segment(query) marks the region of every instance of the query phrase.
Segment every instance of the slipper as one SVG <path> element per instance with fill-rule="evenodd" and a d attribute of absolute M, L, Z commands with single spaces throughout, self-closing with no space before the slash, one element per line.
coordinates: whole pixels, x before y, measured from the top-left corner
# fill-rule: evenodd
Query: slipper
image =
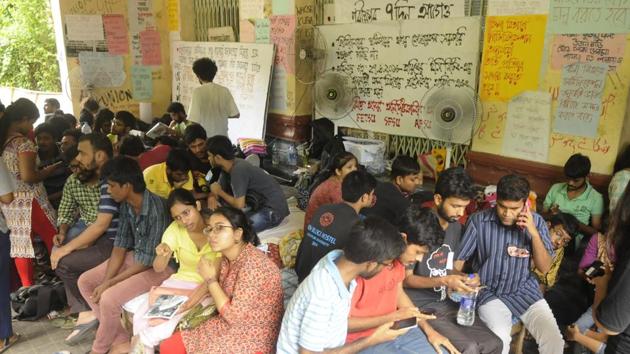
<path fill-rule="evenodd" d="M 65 344 L 72 346 L 77 344 L 88 336 L 91 330 L 97 328 L 99 323 L 97 319 L 95 319 L 90 322 L 74 326 L 74 330 L 78 330 L 77 334 L 70 338 L 65 340 Z"/>
<path fill-rule="evenodd" d="M 12 336 L 5 338 L 0 342 L 4 345 L 0 349 L 0 353 L 2 353 L 4 352 L 17 342 L 20 338 L 20 335 L 14 333 Z"/>
<path fill-rule="evenodd" d="M 76 325 L 77 320 L 76 318 L 68 317 L 64 317 L 62 318 L 58 318 L 51 321 L 51 324 L 56 327 L 64 329 L 73 329 Z"/>

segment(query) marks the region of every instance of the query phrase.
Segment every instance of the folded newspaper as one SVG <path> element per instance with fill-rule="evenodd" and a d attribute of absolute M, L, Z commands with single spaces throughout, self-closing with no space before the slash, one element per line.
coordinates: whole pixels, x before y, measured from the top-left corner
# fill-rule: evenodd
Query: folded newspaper
<path fill-rule="evenodd" d="M 152 139 L 154 139 L 160 136 L 165 135 L 167 134 L 169 129 L 168 126 L 163 123 L 159 122 L 158 121 L 146 134 L 146 136 Z"/>
<path fill-rule="evenodd" d="M 153 318 L 160 318 L 169 319 L 173 318 L 182 304 L 188 300 L 188 296 L 178 295 L 160 295 L 156 300 L 153 306 L 149 308 L 148 312 L 143 316 L 148 319 Z"/>

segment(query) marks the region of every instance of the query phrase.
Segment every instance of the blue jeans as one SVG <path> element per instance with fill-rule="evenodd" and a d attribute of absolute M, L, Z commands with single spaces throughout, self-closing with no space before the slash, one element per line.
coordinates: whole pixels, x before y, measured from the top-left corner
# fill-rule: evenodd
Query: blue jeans
<path fill-rule="evenodd" d="M 10 246 L 9 233 L 0 232 L 0 340 L 13 336 L 11 313 L 10 296 L 9 298 L 10 290 L 10 267 L 12 259 L 10 256 Z"/>
<path fill-rule="evenodd" d="M 84 221 L 79 219 L 69 228 L 66 234 L 66 237 L 63 243 L 64 244 L 66 244 L 72 240 L 80 235 L 88 226 Z"/>
<path fill-rule="evenodd" d="M 595 324 L 593 318 L 592 309 L 592 305 L 582 314 L 575 324 L 580 329 L 580 333 L 584 334 L 588 330 Z M 595 354 L 604 354 L 606 347 L 606 343 L 603 343 Z"/>
<path fill-rule="evenodd" d="M 255 212 L 250 212 L 252 211 L 246 213 L 250 221 L 255 232 L 260 232 L 274 227 L 280 224 L 282 220 L 271 208 L 267 207 L 263 207 Z"/>
<path fill-rule="evenodd" d="M 400 336 L 394 340 L 383 343 L 373 346 L 361 351 L 360 354 L 385 354 L 398 353 L 405 354 L 428 353 L 435 353 L 433 346 L 429 343 L 425 334 L 416 326 L 403 335 Z M 444 349 L 440 351 L 444 353 Z"/>

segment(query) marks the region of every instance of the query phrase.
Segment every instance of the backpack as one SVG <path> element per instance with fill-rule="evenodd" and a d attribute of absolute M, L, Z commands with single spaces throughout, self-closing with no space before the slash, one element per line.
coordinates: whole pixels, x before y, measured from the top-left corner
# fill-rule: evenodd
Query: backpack
<path fill-rule="evenodd" d="M 49 312 L 62 310 L 65 306 L 67 302 L 65 289 L 62 281 L 46 284 L 39 284 L 28 287 L 19 288 L 16 292 L 10 294 L 11 305 L 15 314 L 14 319 L 25 321 L 35 321 L 42 317 L 46 316 Z"/>

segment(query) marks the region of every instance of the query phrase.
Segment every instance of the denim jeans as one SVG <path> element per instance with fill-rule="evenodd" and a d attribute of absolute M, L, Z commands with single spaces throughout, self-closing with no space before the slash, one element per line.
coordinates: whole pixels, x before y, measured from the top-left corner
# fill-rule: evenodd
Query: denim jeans
<path fill-rule="evenodd" d="M 267 207 L 263 207 L 255 212 L 250 212 L 252 211 L 246 213 L 251 223 L 253 228 L 257 233 L 274 227 L 280 224 L 282 220 L 277 215 L 271 208 Z"/>
<path fill-rule="evenodd" d="M 88 226 L 84 221 L 79 219 L 69 228 L 66 234 L 63 244 L 66 244 L 72 240 L 80 235 Z"/>
<path fill-rule="evenodd" d="M 429 353 L 435 353 L 433 346 L 429 343 L 425 334 L 417 327 L 412 328 L 406 333 L 393 340 L 373 346 L 361 351 L 360 354 L 389 354 L 393 353 L 402 354 Z M 443 354 L 446 351 L 442 350 Z"/>
<path fill-rule="evenodd" d="M 13 335 L 11 313 L 10 296 L 9 298 L 10 290 L 10 263 L 12 259 L 10 256 L 10 246 L 9 233 L 0 232 L 0 339 L 4 339 Z"/>
<path fill-rule="evenodd" d="M 592 305 L 582 314 L 575 324 L 579 329 L 580 333 L 584 334 L 588 330 L 595 324 L 593 318 L 592 309 Z M 606 347 L 606 343 L 603 343 L 595 354 L 604 354 Z M 585 348 L 583 352 L 589 352 Z"/>

